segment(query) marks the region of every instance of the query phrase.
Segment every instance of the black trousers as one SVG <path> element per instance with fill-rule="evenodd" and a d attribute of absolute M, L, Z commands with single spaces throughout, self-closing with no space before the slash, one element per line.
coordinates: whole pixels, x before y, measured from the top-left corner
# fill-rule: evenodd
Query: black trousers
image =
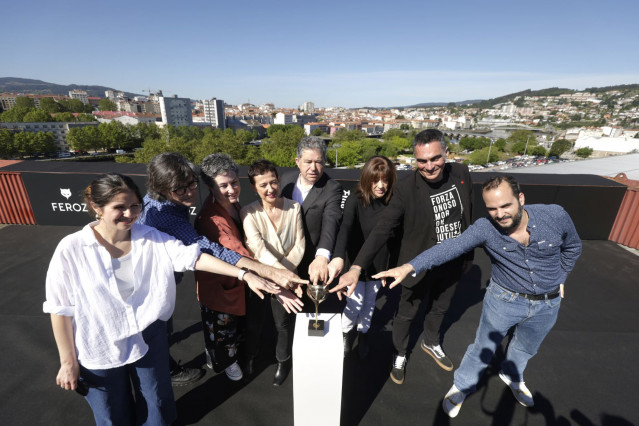
<path fill-rule="evenodd" d="M 268 309 L 267 303 L 270 303 L 272 315 L 277 333 L 276 352 L 276 358 L 279 363 L 287 360 L 291 357 L 295 317 L 295 315 L 287 313 L 283 306 L 272 296 L 265 294 L 265 298 L 261 299 L 255 294 L 251 292 L 247 292 L 246 307 L 245 332 L 246 338 L 244 346 L 244 356 L 249 359 L 255 358 L 259 352 L 259 344 L 263 325 L 266 320 Z"/>
<path fill-rule="evenodd" d="M 424 321 L 424 339 L 427 345 L 439 345 L 443 339 L 440 332 L 441 327 L 444 317 L 448 310 L 453 296 L 462 273 L 462 261 L 457 259 L 427 272 L 424 278 L 412 288 L 402 287 L 397 313 L 394 319 L 392 333 L 393 345 L 398 355 L 405 356 L 408 350 L 410 327 L 419 310 L 422 303 L 428 296 L 426 313 Z"/>

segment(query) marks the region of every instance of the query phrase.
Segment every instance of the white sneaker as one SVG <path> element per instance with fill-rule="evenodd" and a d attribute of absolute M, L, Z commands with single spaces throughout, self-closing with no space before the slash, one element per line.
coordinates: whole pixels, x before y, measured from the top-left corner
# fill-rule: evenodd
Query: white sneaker
<path fill-rule="evenodd" d="M 228 378 L 233 381 L 238 381 L 242 379 L 243 378 L 243 374 L 241 369 L 238 363 L 236 362 L 235 362 L 224 370 Z"/>
<path fill-rule="evenodd" d="M 466 395 L 453 385 L 448 392 L 444 398 L 442 402 L 442 407 L 444 411 L 449 417 L 453 418 L 457 416 L 460 410 L 462 404 L 465 399 Z"/>
<path fill-rule="evenodd" d="M 500 371 L 499 376 L 503 382 L 509 386 L 514 396 L 520 404 L 526 407 L 534 407 L 534 400 L 532 395 L 528 388 L 526 387 L 525 382 L 514 382 L 504 373 Z"/>

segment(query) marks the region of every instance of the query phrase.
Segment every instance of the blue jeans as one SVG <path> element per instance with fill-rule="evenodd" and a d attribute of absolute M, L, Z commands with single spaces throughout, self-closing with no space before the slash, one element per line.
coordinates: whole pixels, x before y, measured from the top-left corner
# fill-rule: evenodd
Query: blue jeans
<path fill-rule="evenodd" d="M 474 392 L 481 376 L 493 357 L 496 350 L 511 327 L 515 326 L 514 333 L 507 350 L 505 359 L 501 366 L 502 372 L 509 376 L 511 380 L 516 382 L 523 381 L 523 373 L 529 360 L 536 354 L 541 343 L 555 324 L 561 302 L 561 297 L 535 301 L 528 300 L 514 293 L 503 288 L 491 281 L 486 291 L 482 312 L 474 343 L 469 346 L 458 369 L 454 372 L 454 383 L 457 388 L 465 393 Z"/>
<path fill-rule="evenodd" d="M 167 331 L 166 322 L 157 320 L 142 332 L 143 337 L 149 348 L 146 354 L 137 361 L 117 368 L 92 370 L 81 367 L 81 376 L 90 387 L 86 398 L 92 410 L 97 425 L 168 425 L 175 421 L 177 414 L 169 371 Z"/>

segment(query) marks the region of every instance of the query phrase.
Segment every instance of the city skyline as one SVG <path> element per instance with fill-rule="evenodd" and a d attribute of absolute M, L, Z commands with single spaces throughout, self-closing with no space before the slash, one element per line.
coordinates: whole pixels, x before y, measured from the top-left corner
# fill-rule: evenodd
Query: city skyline
<path fill-rule="evenodd" d="M 377 0 L 360 5 L 329 1 L 317 6 L 304 3 L 282 2 L 265 7 L 264 2 L 244 1 L 241 11 L 231 3 L 190 2 L 187 6 L 171 2 L 113 2 L 98 4 L 75 1 L 58 4 L 37 0 L 28 9 L 17 3 L 4 6 L 8 34 L 18 35 L 5 43 L 0 75 L 36 79 L 59 84 L 96 84 L 131 92 L 163 90 L 164 94 L 197 99 L 219 98 L 230 104 L 249 102 L 256 104 L 273 103 L 278 107 L 294 107 L 311 100 L 318 107 L 406 106 L 426 102 L 455 102 L 473 99 L 488 99 L 528 89 L 559 87 L 580 90 L 591 87 L 639 83 L 639 40 L 633 32 L 639 4 L 631 0 L 612 0 L 605 11 L 579 3 L 541 1 L 526 6 L 500 0 L 481 5 L 469 0 L 446 4 L 403 1 L 390 6 Z"/>

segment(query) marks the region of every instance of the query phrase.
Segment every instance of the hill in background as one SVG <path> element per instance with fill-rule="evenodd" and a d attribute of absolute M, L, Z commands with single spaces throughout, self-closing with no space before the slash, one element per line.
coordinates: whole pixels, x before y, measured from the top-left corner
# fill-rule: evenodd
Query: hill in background
<path fill-rule="evenodd" d="M 62 95 L 68 96 L 69 91 L 77 89 L 86 91 L 90 97 L 96 97 L 105 98 L 105 90 L 121 91 L 110 87 L 94 85 L 79 85 L 75 84 L 67 85 L 60 85 L 39 80 L 10 77 L 0 77 L 0 92 L 19 93 Z M 128 92 L 124 92 L 126 96 L 131 98 L 142 95 Z"/>

